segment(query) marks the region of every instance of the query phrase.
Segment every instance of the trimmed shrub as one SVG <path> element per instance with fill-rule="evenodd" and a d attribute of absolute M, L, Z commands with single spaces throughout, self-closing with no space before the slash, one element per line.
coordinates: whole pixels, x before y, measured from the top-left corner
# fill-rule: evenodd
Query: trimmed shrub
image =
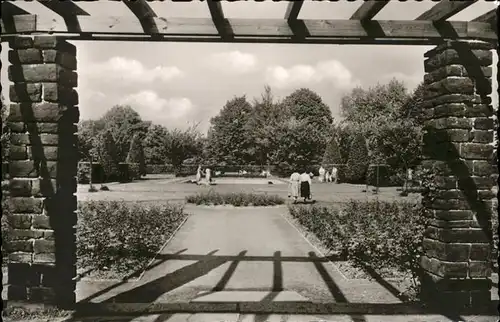
<path fill-rule="evenodd" d="M 369 185 L 381 187 L 386 187 L 391 186 L 390 179 L 389 170 L 388 166 L 384 165 L 375 165 L 371 164 L 368 168 L 367 175 L 367 184 Z M 378 169 L 378 179 L 377 176 L 377 167 Z"/>
<path fill-rule="evenodd" d="M 284 204 L 285 200 L 277 195 L 258 194 L 250 193 L 219 193 L 211 189 L 207 192 L 199 193 L 195 195 L 186 196 L 186 202 L 198 205 L 223 205 L 244 206 L 267 206 Z"/>
<path fill-rule="evenodd" d="M 346 181 L 350 183 L 365 183 L 366 174 L 368 166 L 368 152 L 365 139 L 362 135 L 358 134 L 353 140 L 350 148 L 349 155 L 346 167 L 344 176 Z"/>
<path fill-rule="evenodd" d="M 117 150 L 116 146 L 115 141 L 110 130 L 106 130 L 103 134 L 100 140 L 99 153 L 100 163 L 104 170 L 106 176 L 106 180 L 109 181 L 113 178 L 120 177 L 119 172 L 119 166 Z"/>
<path fill-rule="evenodd" d="M 160 204 L 149 204 L 135 202 L 113 201 L 91 201 L 87 202 L 80 202 L 78 208 L 77 245 L 77 254 L 80 267 L 86 267 L 98 269 L 105 267 L 112 268 L 119 272 L 144 269 L 149 261 L 159 250 L 162 245 L 173 233 L 186 216 L 182 205 Z"/>
<path fill-rule="evenodd" d="M 404 273 L 410 272 L 413 278 L 414 286 L 418 287 L 418 278 L 421 272 L 420 259 L 422 252 L 422 246 L 423 234 L 428 222 L 422 205 L 407 202 L 356 201 L 352 200 L 340 208 L 317 206 L 289 205 L 290 213 L 308 230 L 313 233 L 331 250 L 344 255 L 356 266 L 363 269 L 367 266 L 375 270 L 392 269 Z"/>
<path fill-rule="evenodd" d="M 89 184 L 90 168 L 90 162 L 79 162 L 78 165 L 77 179 L 79 184 Z M 92 183 L 104 183 L 106 178 L 105 179 L 105 174 L 103 168 L 100 163 L 93 162 L 92 165 L 93 168 L 92 173 Z"/>
<path fill-rule="evenodd" d="M 342 162 L 342 158 L 340 150 L 338 143 L 335 139 L 331 139 L 329 143 L 328 143 L 323 157 L 323 161 L 322 161 L 324 165 L 335 164 L 341 164 Z"/>
<path fill-rule="evenodd" d="M 142 143 L 142 136 L 140 133 L 136 133 L 133 137 L 131 142 L 129 152 L 126 159 L 126 163 L 133 164 L 138 164 L 138 169 L 139 177 L 146 174 L 146 169 L 144 151 Z"/>

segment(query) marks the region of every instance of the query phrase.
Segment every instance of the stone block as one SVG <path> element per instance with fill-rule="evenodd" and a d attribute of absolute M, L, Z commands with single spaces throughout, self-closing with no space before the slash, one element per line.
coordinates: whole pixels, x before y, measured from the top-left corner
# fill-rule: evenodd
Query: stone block
<path fill-rule="evenodd" d="M 53 49 L 45 49 L 47 50 L 43 50 L 43 59 L 45 63 L 55 63 L 60 65 L 70 70 L 76 70 L 77 68 L 77 63 L 76 56 L 73 54 L 66 52 L 60 51 Z"/>
<path fill-rule="evenodd" d="M 494 126 L 494 122 L 492 118 L 483 118 L 479 117 L 474 119 L 474 128 L 478 130 L 492 130 Z"/>
<path fill-rule="evenodd" d="M 40 36 L 34 36 L 33 47 L 41 49 L 57 49 L 58 51 L 68 53 L 76 57 L 76 47 L 68 42 L 63 38 L 55 36 L 50 36 L 42 35 Z"/>
<path fill-rule="evenodd" d="M 27 48 L 25 49 L 9 50 L 8 55 L 8 59 L 10 63 L 15 65 L 20 64 L 39 64 L 43 63 L 42 51 L 38 49 L 32 48 Z"/>
<path fill-rule="evenodd" d="M 423 238 L 423 248 L 424 252 L 427 256 L 446 261 L 455 262 L 465 262 L 469 260 L 470 254 L 471 245 L 466 243 L 452 243 L 450 244 L 427 238 Z"/>
<path fill-rule="evenodd" d="M 32 196 L 31 192 L 32 180 L 27 179 L 23 179 L 15 178 L 9 181 L 9 188 L 10 196 L 15 197 L 30 197 Z"/>
<path fill-rule="evenodd" d="M 447 262 L 425 256 L 421 256 L 421 262 L 422 268 L 436 275 L 441 277 L 454 278 L 466 278 L 468 271 L 468 262 Z"/>
<path fill-rule="evenodd" d="M 9 223 L 12 228 L 21 229 L 28 229 L 31 227 L 32 221 L 32 215 L 30 214 L 9 214 L 7 217 Z"/>
<path fill-rule="evenodd" d="M 491 160 L 493 152 L 493 146 L 487 144 L 473 143 L 461 143 L 459 156 L 462 158 L 466 159 L 485 160 Z"/>
<path fill-rule="evenodd" d="M 486 261 L 490 260 L 491 256 L 492 256 L 491 247 L 488 243 L 472 243 L 471 246 L 470 256 L 470 260 L 475 261 Z"/>
<path fill-rule="evenodd" d="M 39 83 L 18 83 L 10 85 L 9 96 L 11 102 L 41 102 L 42 98 L 42 85 Z"/>
<path fill-rule="evenodd" d="M 469 266 L 469 277 L 474 278 L 482 278 L 491 277 L 492 270 L 491 269 L 491 262 L 489 261 L 470 261 Z"/>
<path fill-rule="evenodd" d="M 23 197 L 10 197 L 9 200 L 9 206 L 12 213 L 41 213 L 43 205 L 43 200 L 39 198 Z"/>
<path fill-rule="evenodd" d="M 56 83 L 43 83 L 43 99 L 48 102 L 56 102 L 62 104 L 71 106 L 76 105 L 79 103 L 78 99 L 78 95 L 75 89 L 70 88 L 66 88 Z"/>
<path fill-rule="evenodd" d="M 479 243 L 488 242 L 489 238 L 483 230 L 478 228 L 462 228 L 446 229 L 429 226 L 425 231 L 425 236 L 428 238 L 437 240 L 442 242 L 451 243 Z"/>
<path fill-rule="evenodd" d="M 34 243 L 33 247 L 35 254 L 40 253 L 55 253 L 55 242 L 53 241 L 49 241 L 42 239 L 38 239 L 40 240 L 35 240 Z"/>

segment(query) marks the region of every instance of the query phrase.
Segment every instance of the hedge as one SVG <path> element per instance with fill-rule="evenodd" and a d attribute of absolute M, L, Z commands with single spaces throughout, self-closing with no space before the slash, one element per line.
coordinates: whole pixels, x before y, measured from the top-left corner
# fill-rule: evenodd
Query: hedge
<path fill-rule="evenodd" d="M 80 267 L 99 269 L 107 267 L 118 272 L 123 272 L 133 270 L 142 270 L 165 242 L 173 233 L 186 216 L 182 205 L 160 204 L 148 204 L 136 202 L 112 201 L 91 201 L 87 202 L 80 202 L 78 206 L 77 243 L 77 254 Z"/>
<path fill-rule="evenodd" d="M 428 220 L 425 214 L 425 210 L 421 205 L 408 202 L 357 201 L 352 200 L 340 208 L 320 206 L 289 205 L 290 214 L 294 217 L 308 230 L 313 233 L 331 250 L 344 255 L 351 262 L 356 266 L 363 269 L 367 266 L 378 271 L 383 269 L 396 270 L 403 273 L 411 272 L 413 278 L 414 286 L 419 287 L 418 279 L 421 273 L 420 260 L 422 249 L 423 234 Z"/>
<path fill-rule="evenodd" d="M 135 164 L 119 163 L 118 168 L 118 173 L 109 175 L 106 174 L 101 164 L 94 162 L 92 164 L 93 169 L 92 172 L 92 183 L 103 183 L 115 181 L 123 182 L 131 182 L 132 180 L 141 179 L 139 164 Z M 79 184 L 85 184 L 89 183 L 89 178 L 90 162 L 79 162 L 77 176 Z"/>
<path fill-rule="evenodd" d="M 146 170 L 147 174 L 159 174 L 174 173 L 174 167 L 170 164 L 147 164 L 146 166 Z"/>
<path fill-rule="evenodd" d="M 285 200 L 277 195 L 246 193 L 221 193 L 210 190 L 208 192 L 204 192 L 188 196 L 186 198 L 187 203 L 192 203 L 198 205 L 222 205 L 245 206 L 267 206 L 284 204 Z"/>

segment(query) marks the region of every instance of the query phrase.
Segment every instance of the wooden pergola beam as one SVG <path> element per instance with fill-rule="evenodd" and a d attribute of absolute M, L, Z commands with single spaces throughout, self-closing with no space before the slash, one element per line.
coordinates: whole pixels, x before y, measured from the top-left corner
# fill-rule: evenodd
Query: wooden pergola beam
<path fill-rule="evenodd" d="M 289 21 L 292 21 L 298 19 L 299 14 L 304 2 L 305 1 L 301 0 L 299 1 L 289 2 L 287 6 L 287 7 L 284 18 Z"/>
<path fill-rule="evenodd" d="M 422 20 L 443 21 L 449 18 L 468 7 L 478 1 L 476 0 L 464 0 L 460 1 L 452 0 L 441 0 L 441 1 L 415 19 L 416 20 Z"/>
<path fill-rule="evenodd" d="M 78 21 L 77 16 L 90 16 L 88 13 L 72 1 L 45 0 L 37 0 L 46 7 L 62 17 L 67 25 L 68 31 L 73 32 L 82 32 L 81 27 Z"/>
<path fill-rule="evenodd" d="M 233 31 L 230 25 L 224 15 L 222 6 L 221 2 L 217 1 L 207 0 L 208 5 L 213 24 L 214 24 L 221 38 L 225 40 L 233 38 Z"/>
<path fill-rule="evenodd" d="M 472 20 L 472 22 L 479 22 L 488 23 L 496 25 L 498 7 L 496 9 L 492 9 L 492 10 L 484 14 L 479 16 Z"/>
<path fill-rule="evenodd" d="M 21 15 L 28 14 L 30 13 L 21 8 L 17 6 L 12 2 L 8 1 L 1 1 L 1 14 L 2 18 L 17 15 Z"/>
<path fill-rule="evenodd" d="M 240 41 L 257 42 L 261 40 L 275 40 L 280 39 L 294 43 L 299 43 L 316 40 L 335 43 L 338 39 L 349 39 L 363 43 L 373 43 L 373 40 L 398 39 L 433 43 L 437 40 L 452 39 L 476 39 L 496 43 L 498 39 L 495 27 L 487 23 L 456 21 L 447 21 L 437 24 L 432 21 L 376 20 L 363 21 L 355 20 L 316 20 L 298 19 L 297 22 L 304 26 L 308 34 L 298 38 L 287 19 L 226 19 L 226 23 L 232 29 L 234 37 L 222 39 L 211 18 L 171 18 L 153 17 L 159 31 L 158 35 L 172 39 L 180 38 L 195 40 L 193 39 L 218 38 L 229 42 L 238 37 Z M 151 34 L 147 34 L 142 31 L 139 21 L 135 18 L 115 17 L 77 16 L 77 20 L 82 27 L 81 37 L 99 36 L 134 37 L 151 37 Z M 65 35 L 71 34 L 64 25 L 48 17 L 29 15 L 19 15 L 13 17 L 13 23 L 2 20 L 2 35 L 17 35 L 21 29 L 25 33 L 49 33 Z"/>
<path fill-rule="evenodd" d="M 139 21 L 145 33 L 150 34 L 158 34 L 158 28 L 154 19 L 153 18 L 157 17 L 155 12 L 149 5 L 145 0 L 112 0 L 115 1 L 122 1 L 137 18 Z"/>
<path fill-rule="evenodd" d="M 350 19 L 353 20 L 370 20 L 386 6 L 389 2 L 389 0 L 365 0 L 363 4 L 358 7 L 358 8 L 351 17 Z"/>

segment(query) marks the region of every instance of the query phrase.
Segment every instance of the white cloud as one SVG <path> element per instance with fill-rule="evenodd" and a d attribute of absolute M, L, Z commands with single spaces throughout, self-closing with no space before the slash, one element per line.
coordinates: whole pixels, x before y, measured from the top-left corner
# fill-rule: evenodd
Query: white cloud
<path fill-rule="evenodd" d="M 213 54 L 211 58 L 212 67 L 224 71 L 231 71 L 237 73 L 246 73 L 254 71 L 257 65 L 257 58 L 253 54 L 245 53 L 236 50 L 236 51 L 225 52 Z"/>
<path fill-rule="evenodd" d="M 282 66 L 272 66 L 267 69 L 266 74 L 266 81 L 272 86 L 280 88 L 285 88 L 314 83 L 329 82 L 342 89 L 348 89 L 356 86 L 360 82 L 353 79 L 351 72 L 340 62 L 336 60 L 330 60 L 328 61 L 322 61 L 316 64 L 316 66 L 306 65 L 295 65 L 289 68 L 286 68 Z"/>
<path fill-rule="evenodd" d="M 120 104 L 128 104 L 138 112 L 143 119 L 153 121 L 160 124 L 169 125 L 182 123 L 182 121 L 188 121 L 187 117 L 192 113 L 194 106 L 190 99 L 186 98 L 172 98 L 166 99 L 161 97 L 154 91 L 145 90 L 125 97 L 120 102 Z"/>
<path fill-rule="evenodd" d="M 159 66 L 149 69 L 145 67 L 142 63 L 136 60 L 123 57 L 115 56 L 105 62 L 93 64 L 88 68 L 81 71 L 91 77 L 106 78 L 117 80 L 125 80 L 131 82 L 135 82 L 146 83 L 158 80 L 163 81 L 168 81 L 172 79 L 183 75 L 183 72 L 177 66 Z"/>
<path fill-rule="evenodd" d="M 396 80 L 404 82 L 406 86 L 410 91 L 414 89 L 423 81 L 424 76 L 424 72 L 422 69 L 422 72 L 415 73 L 410 75 L 399 72 L 396 72 L 388 74 L 383 75 L 380 80 L 380 83 L 386 83 L 395 78 Z"/>

